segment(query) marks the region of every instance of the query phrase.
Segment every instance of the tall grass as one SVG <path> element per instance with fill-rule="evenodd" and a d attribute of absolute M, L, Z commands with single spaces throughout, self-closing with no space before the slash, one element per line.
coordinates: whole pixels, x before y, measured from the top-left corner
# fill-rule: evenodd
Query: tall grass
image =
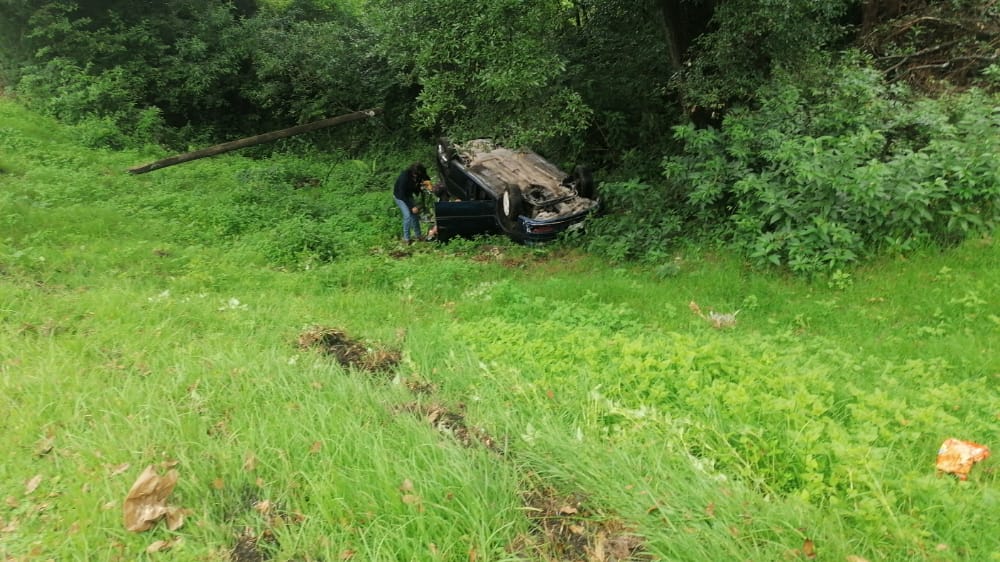
<path fill-rule="evenodd" d="M 990 237 L 954 249 L 874 263 L 818 284 L 751 269 L 721 250 L 680 248 L 669 270 L 611 267 L 563 245 L 524 249 L 496 239 L 401 248 L 388 190 L 396 170 L 422 154 L 341 155 L 319 162 L 277 158 L 257 162 L 230 155 L 132 178 L 121 171 L 159 154 L 84 150 L 64 128 L 0 100 L 0 417 L 6 459 L 0 466 L 0 553 L 8 560 L 132 560 L 167 556 L 179 560 L 531 560 L 611 560 L 632 533 L 647 555 L 662 560 L 775 560 L 805 558 L 814 548 L 822 560 L 987 560 L 1000 558 L 996 459 L 978 464 L 966 483 L 934 472 L 936 446 L 950 436 L 997 445 L 1000 248 Z M 130 534 L 122 524 L 122 501 L 142 468 L 174 461 L 181 480 L 168 502 L 190 511 L 183 527 Z M 400 350 L 401 362 L 385 374 L 344 368 L 331 356 L 298 347 L 299 334 L 313 326 L 336 327 L 366 345 Z M 689 309 L 692 300 L 705 312 L 736 313 L 736 325 L 719 330 Z M 319 234 L 312 246 L 293 236 L 293 223 Z M 158 541 L 170 541 L 170 553 L 146 553 Z"/>

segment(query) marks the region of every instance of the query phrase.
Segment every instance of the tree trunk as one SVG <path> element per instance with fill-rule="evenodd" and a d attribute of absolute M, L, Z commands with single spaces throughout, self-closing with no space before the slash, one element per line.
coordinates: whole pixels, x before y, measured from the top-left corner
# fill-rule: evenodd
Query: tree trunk
<path fill-rule="evenodd" d="M 697 38 L 708 30 L 716 4 L 719 0 L 655 0 L 656 7 L 659 12 L 669 53 L 671 66 L 674 71 L 678 71 L 682 69 L 685 54 Z"/>
<path fill-rule="evenodd" d="M 145 173 L 166 167 L 220 154 L 320 129 L 349 122 L 372 117 L 381 112 L 381 107 L 342 115 L 284 129 L 224 143 L 195 151 L 177 155 L 140 166 L 129 168 L 128 173 L 133 175 Z"/>
<path fill-rule="evenodd" d="M 667 46 L 672 70 L 676 72 L 682 69 L 682 50 L 681 41 L 682 13 L 678 0 L 660 0 L 659 4 L 661 19 L 664 31 L 664 36 Z"/>

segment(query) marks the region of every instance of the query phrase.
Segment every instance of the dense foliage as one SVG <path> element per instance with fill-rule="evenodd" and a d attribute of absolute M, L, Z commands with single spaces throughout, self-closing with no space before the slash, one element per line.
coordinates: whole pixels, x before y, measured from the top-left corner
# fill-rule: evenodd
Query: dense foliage
<path fill-rule="evenodd" d="M 835 73 L 777 78 L 758 91 L 759 109 L 736 109 L 727 115 L 721 128 L 696 129 L 689 125 L 675 127 L 674 135 L 684 146 L 684 153 L 664 159 L 664 171 L 668 180 L 685 185 L 698 223 L 713 224 L 758 262 L 785 265 L 801 273 L 831 272 L 879 250 L 904 252 L 929 243 L 951 244 L 968 236 L 992 232 L 1000 220 L 1000 162 L 994 157 L 1000 149 L 1000 118 L 990 98 L 974 91 L 933 100 L 911 98 L 902 88 L 888 89 L 877 73 L 863 66 L 844 64 Z"/>
<path fill-rule="evenodd" d="M 570 170 L 577 162 L 597 167 L 607 214 L 593 222 L 586 246 L 610 258 L 660 262 L 677 239 L 710 236 L 733 242 L 752 260 L 810 274 L 835 271 L 884 250 L 906 251 L 918 245 L 950 243 L 996 227 L 996 168 L 987 156 L 998 147 L 995 107 L 1000 76 L 996 49 L 1000 32 L 1000 9 L 991 1 L 805 0 L 555 0 L 472 3 L 454 0 L 240 1 L 169 0 L 138 10 L 119 0 L 85 3 L 44 0 L 0 0 L 0 85 L 32 106 L 80 127 L 89 145 L 115 148 L 152 143 L 178 149 L 276 129 L 358 109 L 383 107 L 383 116 L 364 133 L 378 144 L 445 135 L 461 138 L 487 136 L 532 147 Z M 307 149 L 360 146 L 348 129 L 324 131 L 283 143 Z"/>

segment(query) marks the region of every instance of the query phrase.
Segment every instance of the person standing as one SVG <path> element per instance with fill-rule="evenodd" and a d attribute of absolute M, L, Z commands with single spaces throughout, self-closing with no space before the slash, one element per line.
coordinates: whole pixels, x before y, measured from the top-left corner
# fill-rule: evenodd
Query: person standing
<path fill-rule="evenodd" d="M 418 240 L 421 236 L 419 209 L 416 203 L 415 196 L 420 194 L 422 183 L 431 181 L 426 168 L 422 163 L 416 162 L 401 172 L 396 181 L 393 192 L 395 202 L 402 212 L 403 230 L 403 243 L 408 244 L 412 243 L 411 234 L 415 234 Z"/>

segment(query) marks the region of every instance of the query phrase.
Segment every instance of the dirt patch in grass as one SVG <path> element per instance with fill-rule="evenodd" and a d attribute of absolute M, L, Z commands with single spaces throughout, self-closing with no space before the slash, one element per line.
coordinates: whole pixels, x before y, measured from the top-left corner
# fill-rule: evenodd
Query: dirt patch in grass
<path fill-rule="evenodd" d="M 470 260 L 480 263 L 497 263 L 508 269 L 520 269 L 541 261 L 537 258 L 527 255 L 517 250 L 509 251 L 503 247 L 494 245 L 481 246 L 476 253 L 471 256 Z"/>
<path fill-rule="evenodd" d="M 305 522 L 305 516 L 298 512 L 288 512 L 279 503 L 259 497 L 259 490 L 247 485 L 240 488 L 229 500 L 222 519 L 228 522 L 251 519 L 256 522 L 244 526 L 234 534 L 234 541 L 229 551 L 229 562 L 262 562 L 273 559 L 279 547 L 278 535 L 281 530 Z"/>
<path fill-rule="evenodd" d="M 478 444 L 495 453 L 502 454 L 502 447 L 482 428 L 467 425 L 462 405 L 457 409 L 451 409 L 439 404 L 422 404 L 411 402 L 397 407 L 397 413 L 403 412 L 412 414 L 420 417 L 440 432 L 451 436 L 465 447 L 471 447 Z"/>
<path fill-rule="evenodd" d="M 355 369 L 374 374 L 379 373 L 386 373 L 394 370 L 401 360 L 401 353 L 397 350 L 387 349 L 350 338 L 343 330 L 320 326 L 312 326 L 298 336 L 298 346 L 302 349 L 313 349 L 335 358 L 339 364 L 346 368 Z"/>
<path fill-rule="evenodd" d="M 517 537 L 507 550 L 530 559 L 552 562 L 572 561 L 589 562 L 647 561 L 653 559 L 644 551 L 643 540 L 627 524 L 617 518 L 597 515 L 585 507 L 585 498 L 580 495 L 559 495 L 554 489 L 547 487 L 534 487 L 522 495 L 525 511 L 532 524 L 532 533 Z M 465 447 L 481 446 L 502 456 L 505 450 L 484 430 L 467 424 L 462 406 L 455 410 L 439 404 L 422 404 L 411 402 L 397 407 L 396 412 L 417 415 L 443 434 L 449 435 Z"/>
<path fill-rule="evenodd" d="M 561 494 L 543 482 L 536 474 L 529 472 L 527 490 L 521 494 L 524 510 L 531 524 L 531 531 L 515 538 L 507 547 L 507 551 L 527 559 L 549 562 L 599 562 L 650 561 L 654 558 L 645 551 L 643 538 L 637 534 L 631 526 L 619 518 L 591 511 L 585 504 L 586 498 L 580 494 L 571 495 Z M 441 433 L 449 436 L 467 448 L 481 446 L 507 461 L 507 449 L 483 429 L 467 424 L 464 403 L 452 409 L 440 403 L 409 402 L 393 407 L 393 413 L 414 415 L 422 419 Z M 432 395 L 437 391 L 433 384 L 417 379 L 402 381 L 414 395 Z"/>
<path fill-rule="evenodd" d="M 258 535 L 248 528 L 246 528 L 237 537 L 233 547 L 229 554 L 229 562 L 264 562 L 271 559 L 269 551 L 271 547 L 263 547 L 262 543 L 272 545 L 276 543 L 275 537 L 271 531 L 267 530 Z"/>
<path fill-rule="evenodd" d="M 416 378 L 405 378 L 402 382 L 412 394 L 419 395 L 430 396 L 437 392 L 437 386 L 430 382 Z"/>
<path fill-rule="evenodd" d="M 589 511 L 585 506 L 585 498 L 578 495 L 560 495 L 552 488 L 536 488 L 524 493 L 523 499 L 527 515 L 532 522 L 533 530 L 531 535 L 518 537 L 509 547 L 510 551 L 530 558 L 549 561 L 612 562 L 653 560 L 644 552 L 642 539 L 623 522 L 614 518 L 602 517 Z"/>
<path fill-rule="evenodd" d="M 388 252 L 388 256 L 392 258 L 397 260 L 406 258 L 411 257 L 411 253 L 404 250 L 393 250 Z"/>

